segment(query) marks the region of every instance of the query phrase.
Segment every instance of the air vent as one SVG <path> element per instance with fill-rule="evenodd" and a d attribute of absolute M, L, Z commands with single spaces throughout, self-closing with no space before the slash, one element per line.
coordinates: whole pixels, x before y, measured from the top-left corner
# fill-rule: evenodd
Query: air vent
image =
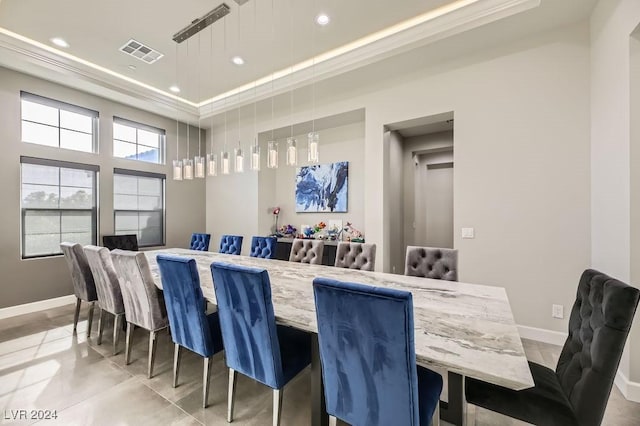
<path fill-rule="evenodd" d="M 131 38 L 127 43 L 120 48 L 120 51 L 135 57 L 145 62 L 146 63 L 151 64 L 155 62 L 164 56 L 164 55 L 156 50 L 137 41 Z"/>

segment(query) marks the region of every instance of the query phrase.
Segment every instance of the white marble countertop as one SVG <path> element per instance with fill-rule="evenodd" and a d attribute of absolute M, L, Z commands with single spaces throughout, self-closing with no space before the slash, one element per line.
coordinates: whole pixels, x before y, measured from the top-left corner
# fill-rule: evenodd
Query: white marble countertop
<path fill-rule="evenodd" d="M 399 275 L 322 266 L 182 249 L 165 249 L 146 252 L 157 286 L 161 286 L 155 255 L 162 253 L 193 257 L 197 261 L 204 297 L 216 304 L 210 264 L 217 261 L 267 269 L 271 280 L 272 297 L 276 319 L 279 323 L 312 332 L 317 332 L 312 280 L 319 276 L 342 280 L 411 291 L 413 295 L 416 357 L 419 365 L 442 369 L 517 390 L 532 387 L 534 384 L 504 288 Z"/>

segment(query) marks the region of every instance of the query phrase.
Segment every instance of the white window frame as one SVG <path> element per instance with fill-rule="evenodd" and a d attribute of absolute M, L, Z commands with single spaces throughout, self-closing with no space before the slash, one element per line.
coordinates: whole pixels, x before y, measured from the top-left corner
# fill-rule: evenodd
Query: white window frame
<path fill-rule="evenodd" d="M 74 211 L 85 212 L 90 212 L 92 221 L 91 231 L 92 235 L 91 242 L 95 245 L 97 241 L 98 229 L 98 196 L 99 166 L 55 160 L 23 156 L 20 157 L 21 169 L 21 182 L 20 186 L 21 194 L 21 199 L 20 203 L 21 207 L 21 259 L 31 259 L 63 255 L 61 250 L 55 253 L 41 254 L 34 255 L 25 253 L 25 239 L 26 235 L 25 228 L 25 217 L 29 211 L 59 212 L 61 221 L 64 212 L 70 212 Z M 74 169 L 78 170 L 89 171 L 93 173 L 93 186 L 92 190 L 93 196 L 93 205 L 91 209 L 46 208 L 30 207 L 25 207 L 23 204 L 22 190 L 24 185 L 22 179 L 22 164 L 38 165 L 63 169 Z M 62 228 L 60 234 L 60 242 L 62 242 Z M 60 188 L 60 181 L 57 186 Z"/>
<path fill-rule="evenodd" d="M 153 210 L 149 210 L 117 209 L 115 203 L 116 188 L 114 182 L 113 186 L 114 205 L 113 214 L 114 234 L 119 235 L 116 229 L 116 217 L 119 212 L 128 213 L 136 213 L 138 214 L 148 212 L 160 212 L 161 216 L 161 237 L 159 242 L 152 244 L 147 244 L 143 242 L 140 236 L 140 226 L 136 231 L 136 235 L 138 239 L 139 248 L 165 246 L 166 230 L 166 175 L 164 174 L 117 168 L 113 168 L 114 180 L 116 175 L 122 175 L 138 177 L 142 177 L 160 179 L 162 184 L 161 197 L 161 209 Z"/>
<path fill-rule="evenodd" d="M 22 131 L 22 123 L 27 122 L 58 129 L 58 149 L 66 149 L 79 152 L 88 152 L 60 146 L 61 142 L 61 134 L 62 130 L 85 134 L 89 134 L 75 129 L 64 128 L 60 124 L 60 111 L 66 111 L 87 116 L 92 119 L 91 146 L 91 153 L 98 153 L 98 142 L 99 112 L 86 108 L 64 102 L 33 94 L 25 91 L 20 92 L 22 107 L 22 101 L 26 101 L 43 105 L 54 108 L 58 110 L 58 124 L 57 126 L 46 123 L 24 119 L 21 107 L 21 133 Z M 21 140 L 25 143 L 30 143 L 38 145 L 53 147 L 52 145 L 33 142 L 24 141 L 21 135 Z"/>
<path fill-rule="evenodd" d="M 137 122 L 115 116 L 113 118 L 113 127 L 117 124 L 130 127 L 136 129 L 136 142 L 121 140 L 115 138 L 115 131 L 113 138 L 113 145 L 115 148 L 115 142 L 118 141 L 131 144 L 135 144 L 136 149 L 136 158 L 118 157 L 112 151 L 112 156 L 115 158 L 136 161 L 151 164 L 156 164 L 165 165 L 166 139 L 166 131 L 163 129 L 151 126 Z M 143 130 L 158 134 L 159 139 L 158 156 L 158 162 L 154 162 L 143 160 L 137 158 L 139 154 L 139 146 L 147 146 L 139 143 L 138 138 L 139 140 L 138 131 Z"/>

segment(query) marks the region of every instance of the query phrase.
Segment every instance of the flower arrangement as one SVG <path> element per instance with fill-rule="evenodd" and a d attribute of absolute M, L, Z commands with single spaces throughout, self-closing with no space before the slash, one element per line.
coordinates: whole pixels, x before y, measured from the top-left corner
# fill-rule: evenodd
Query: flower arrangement
<path fill-rule="evenodd" d="M 291 237 L 295 236 L 297 231 L 297 228 L 296 228 L 290 224 L 289 224 L 281 226 L 278 232 L 284 236 Z"/>
<path fill-rule="evenodd" d="M 272 212 L 274 216 L 274 225 L 272 229 L 273 229 L 273 236 L 280 237 L 280 235 L 278 227 L 278 220 L 280 211 L 280 207 L 274 207 Z"/>
<path fill-rule="evenodd" d="M 363 243 L 365 241 L 363 233 L 353 226 L 351 222 L 347 222 L 343 230 L 344 230 L 347 235 L 347 240 L 350 241 L 355 242 L 359 242 Z"/>

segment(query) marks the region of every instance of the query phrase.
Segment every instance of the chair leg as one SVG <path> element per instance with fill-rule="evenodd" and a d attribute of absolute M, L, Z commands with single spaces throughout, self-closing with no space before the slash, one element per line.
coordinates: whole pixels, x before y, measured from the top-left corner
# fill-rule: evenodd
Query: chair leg
<path fill-rule="evenodd" d="M 90 301 L 90 306 L 88 318 L 87 331 L 87 338 L 89 338 L 91 334 L 92 325 L 94 312 L 95 305 L 95 301 L 91 302 Z"/>
<path fill-rule="evenodd" d="M 79 315 L 81 307 L 81 304 L 82 302 L 80 298 L 77 298 L 75 310 L 74 319 L 73 332 L 76 333 L 77 329 L 77 324 L 79 319 Z"/>
<path fill-rule="evenodd" d="M 439 400 L 436 404 L 436 407 L 431 421 L 431 425 L 434 426 L 439 426 L 440 424 L 440 402 Z"/>
<path fill-rule="evenodd" d="M 329 416 L 329 426 L 337 426 L 337 418 L 334 416 Z"/>
<path fill-rule="evenodd" d="M 177 387 L 179 373 L 181 357 L 180 345 L 176 343 L 174 345 L 173 374 L 173 388 Z"/>
<path fill-rule="evenodd" d="M 113 340 L 113 355 L 116 355 L 118 351 L 118 343 L 120 334 L 121 324 L 122 319 L 124 316 L 124 314 L 115 314 L 114 317 Z"/>
<path fill-rule="evenodd" d="M 235 370 L 230 368 L 229 371 L 228 397 L 227 420 L 229 423 L 233 421 L 233 416 L 235 400 L 235 388 L 237 380 L 237 375 Z"/>
<path fill-rule="evenodd" d="M 208 404 L 209 389 L 210 381 L 210 370 L 212 363 L 212 357 L 204 357 L 203 380 L 203 408 L 206 408 Z"/>
<path fill-rule="evenodd" d="M 153 370 L 155 359 L 156 353 L 157 339 L 157 335 L 156 331 L 150 331 L 149 340 L 149 346 L 148 369 L 148 379 L 152 378 L 153 374 Z"/>
<path fill-rule="evenodd" d="M 125 363 L 127 366 L 130 362 L 130 355 L 131 351 L 132 337 L 133 325 L 129 322 L 127 322 L 126 332 L 125 353 Z"/>
<path fill-rule="evenodd" d="M 99 309 L 98 330 L 99 335 L 98 333 L 97 345 L 101 345 L 102 341 L 104 324 L 103 319 L 104 321 L 104 310 L 100 308 Z"/>
<path fill-rule="evenodd" d="M 280 424 L 282 404 L 282 399 L 283 389 L 273 389 L 273 426 L 279 426 Z"/>

